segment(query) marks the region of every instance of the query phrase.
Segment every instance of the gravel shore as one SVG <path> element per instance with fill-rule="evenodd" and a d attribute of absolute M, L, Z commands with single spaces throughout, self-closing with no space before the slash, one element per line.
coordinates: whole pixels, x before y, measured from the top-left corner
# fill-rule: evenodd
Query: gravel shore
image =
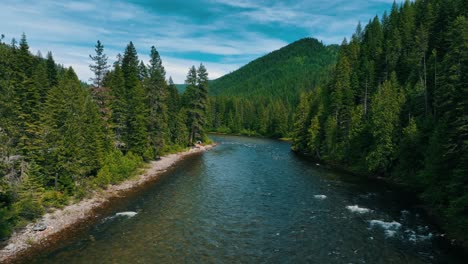
<path fill-rule="evenodd" d="M 14 232 L 10 238 L 6 243 L 6 246 L 0 249 L 0 263 L 8 263 L 13 262 L 19 257 L 26 254 L 33 248 L 40 248 L 41 245 L 45 246 L 62 232 L 94 216 L 92 211 L 103 206 L 113 198 L 118 197 L 134 188 L 156 179 L 161 174 L 185 156 L 205 151 L 214 147 L 216 145 L 208 145 L 206 146 L 197 146 L 186 151 L 161 157 L 161 159 L 150 163 L 148 168 L 139 176 L 125 181 L 117 185 L 112 185 L 102 191 L 96 191 L 91 198 L 85 199 L 77 203 L 69 205 L 61 209 L 46 214 L 35 222 L 27 225 L 24 229 Z M 48 227 L 42 231 L 34 231 L 34 227 L 42 226 Z"/>

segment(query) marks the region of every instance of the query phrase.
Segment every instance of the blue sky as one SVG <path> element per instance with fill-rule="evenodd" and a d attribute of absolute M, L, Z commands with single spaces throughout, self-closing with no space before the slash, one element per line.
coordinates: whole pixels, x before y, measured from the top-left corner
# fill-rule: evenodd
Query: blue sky
<path fill-rule="evenodd" d="M 89 54 L 94 54 L 94 45 L 98 39 L 103 43 L 110 62 L 114 60 L 116 55 L 123 52 L 129 41 L 133 41 L 141 59 L 147 62 L 150 48 L 153 44 L 160 53 L 167 72 L 167 77 L 172 76 L 176 83 L 183 83 L 189 67 L 201 63 L 206 65 L 212 80 L 232 71 L 254 59 L 304 37 L 314 37 L 328 44 L 339 43 L 354 32 L 358 21 L 365 23 L 376 15 L 381 16 L 385 10 L 390 10 L 393 0 L 287 0 L 283 1 L 249 0 L 153 0 L 134 0 L 130 1 L 110 0 L 57 1 L 49 0 L 2 0 L 0 4 L 2 20 L 0 27 L 0 33 L 5 34 L 7 42 L 14 37 L 19 39 L 23 31 L 26 35 L 33 54 L 39 50 L 45 55 L 47 51 L 52 51 L 57 62 L 74 68 L 81 80 L 87 81 L 91 76 Z"/>

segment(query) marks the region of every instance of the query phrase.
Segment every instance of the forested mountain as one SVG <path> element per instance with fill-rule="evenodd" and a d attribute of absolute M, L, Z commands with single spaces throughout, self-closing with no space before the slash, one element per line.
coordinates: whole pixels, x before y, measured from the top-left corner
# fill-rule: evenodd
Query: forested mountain
<path fill-rule="evenodd" d="M 326 70 L 334 63 L 338 49 L 337 45 L 326 46 L 317 40 L 312 38 L 304 38 L 259 58 L 251 62 L 237 70 L 210 82 L 210 95 L 218 95 L 242 97 L 259 97 L 280 98 L 292 101 L 296 100 L 298 94 L 302 91 L 309 90 L 316 85 L 327 78 Z"/>
<path fill-rule="evenodd" d="M 135 173 L 143 161 L 154 159 L 161 155 L 182 149 L 199 140 L 206 141 L 205 134 L 208 74 L 202 63 L 197 70 L 193 65 L 188 74 L 186 92 L 180 97 L 171 79 L 167 82 L 164 68 L 158 52 L 155 48 L 151 48 L 149 66 L 140 61 L 133 43 L 128 43 L 123 56 L 119 55 L 111 70 L 104 52 L 104 47 L 98 40 L 94 55 L 89 55 L 94 63 L 89 67 L 95 74 L 92 86 L 86 85 L 79 81 L 73 69 L 56 65 L 50 51 L 45 58 L 31 55 L 24 33 L 19 44 L 13 39 L 10 45 L 0 42 L 0 239 L 6 238 L 13 228 L 39 216 L 49 207 L 62 206 L 72 199 L 80 199 L 91 190 L 121 181 Z"/>
<path fill-rule="evenodd" d="M 468 59 L 468 32 L 467 5 L 465 0 L 419 0 L 407 1 L 400 5 L 394 4 L 390 13 L 370 20 L 363 30 L 359 24 L 353 37 L 341 45 L 337 61 L 328 83 L 302 95 L 295 115 L 293 141 L 293 150 L 307 153 L 319 160 L 338 165 L 359 173 L 382 175 L 418 191 L 432 212 L 439 216 L 442 224 L 456 237 L 468 242 Z"/>
<path fill-rule="evenodd" d="M 287 136 L 291 129 L 292 119 L 292 114 L 297 103 L 301 92 L 312 90 L 317 85 L 325 82 L 331 67 L 335 62 L 338 49 L 337 45 L 326 46 L 314 38 L 304 38 L 280 49 L 255 60 L 235 71 L 211 82 L 210 87 L 210 95 L 212 95 L 210 102 L 209 115 L 212 130 L 220 132 L 250 134 L 257 134 L 275 137 Z"/>

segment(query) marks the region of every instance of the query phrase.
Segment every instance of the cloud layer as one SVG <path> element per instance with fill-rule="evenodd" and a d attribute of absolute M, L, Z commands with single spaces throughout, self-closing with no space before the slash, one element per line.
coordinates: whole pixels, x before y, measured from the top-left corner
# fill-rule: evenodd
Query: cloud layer
<path fill-rule="evenodd" d="M 172 76 L 176 83 L 182 83 L 190 66 L 203 63 L 207 66 L 211 80 L 236 69 L 254 59 L 298 39 L 306 37 L 315 37 L 327 44 L 338 43 L 353 33 L 358 21 L 366 22 L 376 15 L 380 15 L 391 7 L 393 0 L 306 0 L 302 1 L 230 0 L 202 0 L 198 1 L 164 0 L 152 1 L 136 0 L 132 1 L 112 0 L 55 1 L 49 0 L 38 1 L 28 0 L 20 1 L 12 0 L 2 0 L 2 20 L 10 22 L 0 25 L 0 32 L 8 38 L 18 37 L 25 32 L 33 53 L 39 50 L 44 54 L 48 51 L 52 51 L 57 62 L 69 66 L 73 66 L 81 79 L 86 81 L 93 75 L 89 70 L 89 54 L 93 54 L 95 42 L 99 39 L 105 46 L 105 51 L 112 61 L 118 53 L 123 53 L 128 41 L 133 41 L 139 53 L 140 59 L 147 61 L 150 47 L 154 45 L 161 54 L 168 76 Z"/>

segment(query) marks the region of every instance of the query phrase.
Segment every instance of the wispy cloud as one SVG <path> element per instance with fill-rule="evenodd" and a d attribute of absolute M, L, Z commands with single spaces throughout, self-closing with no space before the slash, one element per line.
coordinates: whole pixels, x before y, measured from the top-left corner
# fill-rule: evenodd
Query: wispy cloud
<path fill-rule="evenodd" d="M 343 38 L 351 35 L 359 21 L 365 21 L 391 7 L 393 0 L 300 0 L 275 1 L 271 0 L 210 0 L 188 1 L 181 0 L 163 1 L 139 0 L 128 1 L 120 0 L 85 0 L 81 1 L 25 0 L 2 0 L 2 20 L 10 22 L 0 24 L 0 32 L 9 37 L 18 37 L 25 31 L 33 54 L 37 50 L 53 52 L 56 61 L 67 66 L 73 66 L 81 79 L 86 81 L 92 76 L 88 66 L 90 62 L 88 55 L 94 52 L 94 46 L 98 38 L 105 46 L 105 51 L 112 62 L 117 53 L 123 53 L 127 43 L 132 40 L 137 48 L 140 58 L 147 61 L 150 46 L 155 45 L 160 52 L 167 72 L 177 82 L 183 82 L 190 66 L 202 62 L 207 66 L 211 78 L 216 78 L 236 69 L 249 61 L 303 37 L 315 37 L 328 44 L 341 42 Z"/>

